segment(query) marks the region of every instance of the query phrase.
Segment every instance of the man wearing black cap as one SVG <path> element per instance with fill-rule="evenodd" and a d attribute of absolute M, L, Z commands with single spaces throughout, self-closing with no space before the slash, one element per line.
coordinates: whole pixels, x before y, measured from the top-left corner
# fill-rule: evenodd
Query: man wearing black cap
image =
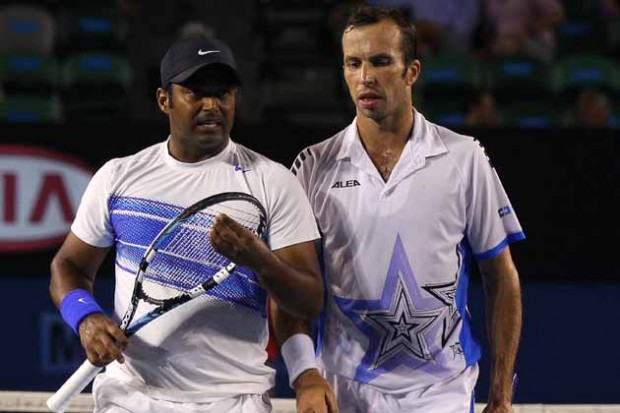
<path fill-rule="evenodd" d="M 276 315 L 281 308 L 287 315 L 309 320 L 317 317 L 323 306 L 323 289 L 314 244 L 319 235 L 308 201 L 300 185 L 286 168 L 232 141 L 229 136 L 233 125 L 237 89 L 240 83 L 233 54 L 225 43 L 212 39 L 185 39 L 173 43 L 161 61 L 161 86 L 157 91 L 158 106 L 169 117 L 170 133 L 168 139 L 130 156 L 110 160 L 95 174 L 85 193 L 68 237 L 52 262 L 51 295 L 63 316 L 79 336 L 89 359 L 94 365 L 107 365 L 105 373 L 98 375 L 93 385 L 96 412 L 268 412 L 272 409 L 266 392 L 274 385 L 274 371 L 265 365 L 268 334 L 266 309 L 268 296 Z M 152 241 L 142 228 L 169 220 L 170 210 L 179 210 L 205 197 L 227 191 L 249 192 L 265 206 L 268 219 L 266 245 L 231 219 L 219 219 L 211 233 L 211 239 L 227 240 L 217 246 L 219 252 L 235 258 L 253 271 L 255 278 L 230 277 L 230 291 L 217 287 L 202 299 L 177 308 L 138 332 L 129 343 L 115 322 L 125 310 L 133 287 L 134 271 L 143 250 Z M 93 303 L 92 290 L 98 268 L 112 246 L 116 251 L 115 314 L 110 318 L 95 305 L 78 311 L 82 299 Z M 321 394 L 321 380 L 310 380 L 315 390 L 311 394 Z"/>

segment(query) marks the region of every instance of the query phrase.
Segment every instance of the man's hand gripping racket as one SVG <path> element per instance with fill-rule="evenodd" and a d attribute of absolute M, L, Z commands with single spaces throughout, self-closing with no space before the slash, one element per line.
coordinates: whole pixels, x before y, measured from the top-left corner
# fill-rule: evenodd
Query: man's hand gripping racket
<path fill-rule="evenodd" d="M 249 194 L 236 192 L 226 192 L 206 198 L 188 207 L 162 229 L 145 251 L 136 270 L 134 288 L 129 305 L 118 327 L 128 338 L 149 323 L 171 310 L 201 295 L 222 282 L 232 274 L 244 275 L 235 271 L 237 265 L 249 264 L 246 246 L 250 233 L 261 238 L 266 225 L 266 213 L 261 203 Z M 72 398 L 83 390 L 103 368 L 86 360 L 46 403 L 52 412 L 62 413 Z M 140 302 L 156 305 L 155 309 L 133 320 Z M 228 258 L 217 251 L 225 251 Z"/>

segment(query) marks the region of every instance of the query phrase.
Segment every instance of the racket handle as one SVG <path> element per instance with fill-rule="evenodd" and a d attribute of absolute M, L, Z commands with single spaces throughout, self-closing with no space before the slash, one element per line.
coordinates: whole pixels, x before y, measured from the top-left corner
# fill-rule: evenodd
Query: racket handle
<path fill-rule="evenodd" d="M 46 404 L 51 411 L 57 413 L 63 413 L 72 398 L 81 392 L 94 378 L 103 368 L 94 365 L 87 359 L 59 389 L 59 390 L 48 399 Z"/>

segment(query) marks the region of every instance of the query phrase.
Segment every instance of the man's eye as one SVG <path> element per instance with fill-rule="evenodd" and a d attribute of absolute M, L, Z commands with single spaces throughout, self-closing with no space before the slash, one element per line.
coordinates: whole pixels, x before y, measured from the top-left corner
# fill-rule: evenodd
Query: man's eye
<path fill-rule="evenodd" d="M 378 58 L 373 60 L 372 62 L 374 66 L 385 66 L 390 64 L 391 63 L 391 59 L 386 57 L 381 57 L 383 58 Z"/>
<path fill-rule="evenodd" d="M 348 67 L 351 68 L 356 68 L 360 66 L 360 62 L 358 61 L 348 61 L 344 64 Z"/>

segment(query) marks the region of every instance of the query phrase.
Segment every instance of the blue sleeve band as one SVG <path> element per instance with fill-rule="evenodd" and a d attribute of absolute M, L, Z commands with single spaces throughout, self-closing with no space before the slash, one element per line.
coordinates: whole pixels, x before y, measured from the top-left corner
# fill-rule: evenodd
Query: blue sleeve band
<path fill-rule="evenodd" d="M 75 289 L 66 294 L 61 303 L 60 308 L 61 315 L 64 320 L 73 330 L 78 335 L 78 327 L 83 318 L 92 313 L 104 313 L 104 312 L 89 292 L 83 289 Z"/>

